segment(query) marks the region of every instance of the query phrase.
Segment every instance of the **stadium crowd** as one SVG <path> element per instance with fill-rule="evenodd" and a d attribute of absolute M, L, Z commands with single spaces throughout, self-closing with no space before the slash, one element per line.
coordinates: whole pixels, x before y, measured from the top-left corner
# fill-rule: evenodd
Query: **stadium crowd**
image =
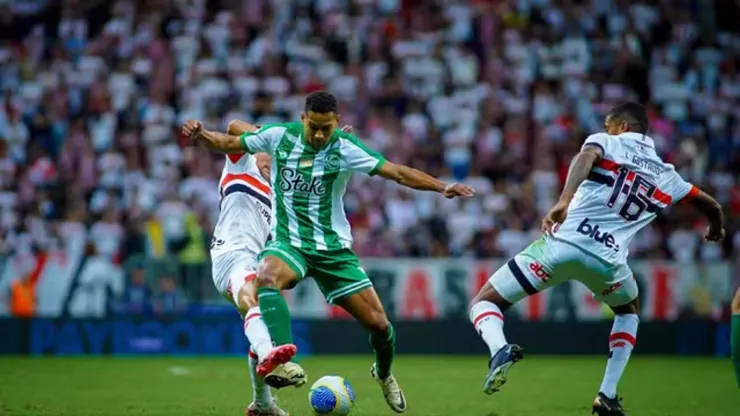
<path fill-rule="evenodd" d="M 714 260 L 739 257 L 740 247 L 740 33 L 730 17 L 740 15 L 738 2 L 658 1 L 584 0 L 457 1 L 359 0 L 237 0 L 59 1 L 29 0 L 17 2 L 0 1 L 0 213 L 3 253 L 21 253 L 62 247 L 74 241 L 88 241 L 96 253 L 126 257 L 140 252 L 152 256 L 177 253 L 185 263 L 200 264 L 207 258 L 208 235 L 218 215 L 218 183 L 223 157 L 189 146 L 176 131 L 187 118 L 202 119 L 209 128 L 224 128 L 229 120 L 239 119 L 260 124 L 299 119 L 305 93 L 326 88 L 340 99 L 342 124 L 351 124 L 366 143 L 390 159 L 475 186 L 478 197 L 464 201 L 444 201 L 437 195 L 407 192 L 394 184 L 357 175 L 351 183 L 346 202 L 360 257 L 447 256 L 510 257 L 538 236 L 539 221 L 558 195 L 570 161 L 586 135 L 601 130 L 605 110 L 626 98 L 646 103 L 651 113 L 651 130 L 660 154 L 694 183 L 709 191 L 725 206 L 730 227 L 724 248 L 701 242 L 702 224 L 690 209 L 676 207 L 637 237 L 631 248 L 634 257 Z"/>

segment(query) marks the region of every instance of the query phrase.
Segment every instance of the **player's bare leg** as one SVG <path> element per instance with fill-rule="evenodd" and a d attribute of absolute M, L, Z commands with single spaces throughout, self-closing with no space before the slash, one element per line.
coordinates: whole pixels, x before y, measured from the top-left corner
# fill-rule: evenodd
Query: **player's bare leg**
<path fill-rule="evenodd" d="M 484 381 L 483 389 L 486 394 L 492 394 L 500 390 L 501 386 L 506 383 L 510 367 L 523 358 L 523 350 L 520 346 L 507 343 L 503 330 L 504 318 L 503 314 L 512 304 L 503 298 L 488 281 L 480 290 L 471 302 L 470 313 L 470 319 L 476 330 L 487 345 L 491 355 L 489 363 L 489 369 Z"/>
<path fill-rule="evenodd" d="M 265 383 L 264 374 L 259 374 L 258 369 L 261 361 L 259 356 L 266 357 L 276 355 L 267 328 L 262 320 L 256 297 L 256 274 L 245 277 L 245 282 L 240 288 L 236 299 L 238 308 L 244 319 L 244 328 L 245 334 L 250 343 L 249 360 L 250 377 L 252 382 L 253 394 L 253 400 L 247 409 L 247 416 L 287 416 L 286 412 L 279 408 L 271 394 L 270 387 Z M 295 346 L 292 346 L 292 354 L 285 359 L 286 363 L 295 353 Z"/>
<path fill-rule="evenodd" d="M 371 287 L 362 291 L 338 300 L 337 303 L 349 313 L 370 332 L 370 342 L 375 352 L 376 360 L 371 369 L 371 375 L 379 384 L 383 392 L 386 401 L 390 408 L 397 413 L 403 413 L 408 409 L 405 397 L 397 381 L 391 372 L 391 367 L 395 352 L 395 330 L 389 321 L 375 290 Z"/>
<path fill-rule="evenodd" d="M 280 291 L 290 287 L 297 282 L 297 274 L 280 258 L 268 255 L 261 262 L 257 279 L 257 296 L 260 309 L 276 351 L 288 348 L 285 355 L 277 355 L 268 360 L 262 360 L 258 369 L 260 374 L 265 374 L 265 380 L 268 385 L 278 389 L 289 386 L 299 387 L 305 385 L 307 381 L 305 372 L 297 363 L 288 361 L 297 353 L 292 339 L 291 318 L 287 304 Z"/>
<path fill-rule="evenodd" d="M 731 311 L 732 315 L 731 320 L 731 355 L 738 387 L 740 387 L 740 288 L 737 290 L 731 304 Z"/>
<path fill-rule="evenodd" d="M 625 414 L 621 404 L 621 398 L 617 397 L 617 387 L 626 367 L 635 344 L 639 322 L 639 302 L 636 298 L 629 303 L 624 305 L 611 307 L 615 314 L 613 326 L 609 338 L 609 352 L 607 365 L 602 383 L 598 394 L 594 400 L 592 413 L 602 416 L 621 416 Z"/>

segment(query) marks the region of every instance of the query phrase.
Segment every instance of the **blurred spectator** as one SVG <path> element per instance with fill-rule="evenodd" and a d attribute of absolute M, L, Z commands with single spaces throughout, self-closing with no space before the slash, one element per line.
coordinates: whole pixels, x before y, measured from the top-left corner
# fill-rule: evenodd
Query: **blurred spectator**
<path fill-rule="evenodd" d="M 24 318 L 33 317 L 36 312 L 36 301 L 35 284 L 36 282 L 31 273 L 19 278 L 11 280 L 9 297 L 10 310 L 11 316 Z"/>
<path fill-rule="evenodd" d="M 678 225 L 678 228 L 670 233 L 667 243 L 671 254 L 674 259 L 680 262 L 690 262 L 695 258 L 700 242 L 701 236 L 692 228 L 690 223 L 684 220 Z"/>
<path fill-rule="evenodd" d="M 82 262 L 80 273 L 76 281 L 77 288 L 71 291 L 72 295 L 68 309 L 71 316 L 76 317 L 92 317 L 101 318 L 106 316 L 115 307 L 114 300 L 123 294 L 125 284 L 122 270 L 110 261 L 109 253 L 97 252 L 93 245 L 89 245 L 86 260 Z"/>
<path fill-rule="evenodd" d="M 109 208 L 104 213 L 101 219 L 93 224 L 90 230 L 90 238 L 95 247 L 95 250 L 98 255 L 105 256 L 113 260 L 118 254 L 124 237 L 123 233 L 124 231 L 120 223 L 120 215 L 117 210 L 113 208 Z"/>
<path fill-rule="evenodd" d="M 154 297 L 153 306 L 154 312 L 160 315 L 171 315 L 185 312 L 188 305 L 188 301 L 182 290 L 177 287 L 173 278 L 169 276 L 162 276 L 159 281 L 159 288 Z"/>
<path fill-rule="evenodd" d="M 184 219 L 185 235 L 183 248 L 178 251 L 178 256 L 181 269 L 181 285 L 189 290 L 188 296 L 198 299 L 202 297 L 203 280 L 209 285 L 208 279 L 203 279 L 204 276 L 208 276 L 210 266 L 207 251 L 208 247 L 207 242 L 210 240 L 201 228 L 200 222 L 194 213 L 187 213 Z"/>
<path fill-rule="evenodd" d="M 120 303 L 120 312 L 125 314 L 140 315 L 148 315 L 152 310 L 152 292 L 148 282 L 146 280 L 145 271 L 143 267 L 137 266 L 133 270 Z"/>

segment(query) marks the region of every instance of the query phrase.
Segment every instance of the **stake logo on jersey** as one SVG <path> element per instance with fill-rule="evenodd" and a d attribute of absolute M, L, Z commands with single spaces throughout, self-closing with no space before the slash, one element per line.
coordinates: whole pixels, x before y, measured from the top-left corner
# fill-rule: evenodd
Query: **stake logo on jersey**
<path fill-rule="evenodd" d="M 312 177 L 310 182 L 306 182 L 303 176 L 296 170 L 288 168 L 285 168 L 280 171 L 280 179 L 279 186 L 282 192 L 295 192 L 305 194 L 312 194 L 317 196 L 321 196 L 325 194 L 326 190 L 324 183 L 319 177 Z"/>
<path fill-rule="evenodd" d="M 616 136 L 600 133 L 588 137 L 584 144 L 602 148 L 603 156 L 598 165 L 592 169 L 587 180 L 579 188 L 569 207 L 567 219 L 552 236 L 570 243 L 612 264 L 620 264 L 626 262 L 629 244 L 637 232 L 649 224 L 666 207 L 687 197 L 696 195 L 698 190 L 680 177 L 672 165 L 663 162 L 655 151 L 653 140 L 647 136 L 635 133 L 626 133 Z"/>
<path fill-rule="evenodd" d="M 284 123 L 264 126 L 255 133 L 246 133 L 241 138 L 243 146 L 249 153 L 264 152 L 274 155 L 271 166 L 274 209 L 273 239 L 304 249 L 323 250 L 335 250 L 351 247 L 352 239 L 342 200 L 348 182 L 353 172 L 361 172 L 372 175 L 386 161 L 383 157 L 369 149 L 351 134 L 336 130 L 323 148 L 315 149 L 303 139 L 303 126 L 299 123 Z"/>

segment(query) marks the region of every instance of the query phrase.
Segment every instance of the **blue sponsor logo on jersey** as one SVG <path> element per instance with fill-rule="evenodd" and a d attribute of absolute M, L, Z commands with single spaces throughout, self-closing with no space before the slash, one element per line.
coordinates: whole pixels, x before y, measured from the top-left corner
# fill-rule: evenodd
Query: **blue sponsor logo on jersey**
<path fill-rule="evenodd" d="M 606 231 L 601 231 L 599 225 L 589 221 L 589 218 L 585 218 L 578 226 L 576 230 L 579 234 L 585 235 L 608 248 L 612 249 L 616 252 L 620 251 L 620 247 L 617 243 L 613 235 Z"/>

